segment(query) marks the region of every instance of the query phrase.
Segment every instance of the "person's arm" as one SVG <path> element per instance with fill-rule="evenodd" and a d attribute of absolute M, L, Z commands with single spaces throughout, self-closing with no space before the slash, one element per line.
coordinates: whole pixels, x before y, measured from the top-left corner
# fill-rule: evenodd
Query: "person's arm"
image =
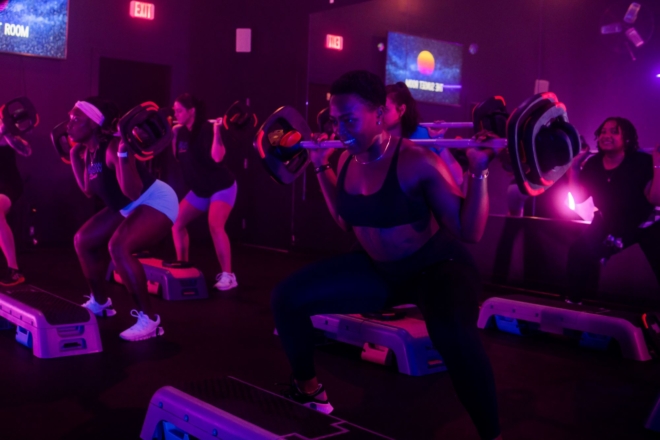
<path fill-rule="evenodd" d="M 211 156 L 214 161 L 218 163 L 222 162 L 224 158 L 226 153 L 226 149 L 223 143 L 220 132 L 220 126 L 222 123 L 222 118 L 218 118 L 213 125 L 213 139 L 211 151 Z"/>
<path fill-rule="evenodd" d="M 0 120 L 0 135 L 8 145 L 21 155 L 27 157 L 31 155 L 32 151 L 30 146 L 28 142 L 24 139 L 18 136 L 15 136 L 9 132 L 2 122 Z"/>
<path fill-rule="evenodd" d="M 115 169 L 117 179 L 122 193 L 131 200 L 134 201 L 139 198 L 142 193 L 143 188 L 143 184 L 138 172 L 135 156 L 125 144 L 123 141 L 112 141 L 108 147 L 106 156 L 106 160 L 111 168 Z"/>
<path fill-rule="evenodd" d="M 77 144 L 69 151 L 71 165 L 76 182 L 84 194 L 88 197 L 92 197 L 91 193 L 88 189 L 88 176 L 85 164 L 86 147 L 82 144 Z"/>
<path fill-rule="evenodd" d="M 443 148 L 439 153 L 439 155 L 444 162 L 446 163 L 451 174 L 458 187 L 462 187 L 464 179 L 464 175 L 463 170 L 459 162 L 458 162 L 447 148 Z"/>
<path fill-rule="evenodd" d="M 316 174 L 329 211 L 332 217 L 342 230 L 349 231 L 349 225 L 337 214 L 337 176 L 332 168 L 328 166 L 330 157 L 335 150 L 325 149 L 323 150 L 310 150 L 310 158 L 315 169 L 322 167 L 325 169 Z M 338 170 L 340 170 L 349 155 L 348 151 L 344 151 L 339 161 Z M 319 137 L 319 141 L 324 139 Z"/>
<path fill-rule="evenodd" d="M 652 154 L 653 164 L 653 175 L 652 179 L 648 183 L 645 190 L 645 194 L 649 202 L 650 203 L 655 206 L 660 206 L 660 145 L 658 145 Z"/>
<path fill-rule="evenodd" d="M 489 201 L 487 187 L 487 172 L 489 163 L 493 156 L 492 151 L 471 149 L 467 152 L 470 163 L 467 179 L 466 197 L 462 198 L 460 190 L 455 183 L 447 166 L 438 156 L 431 152 L 423 149 L 417 149 L 417 154 L 421 156 L 417 161 L 415 172 L 419 176 L 427 200 L 437 220 L 457 237 L 461 240 L 467 242 L 478 242 L 483 235 L 489 214 Z"/>

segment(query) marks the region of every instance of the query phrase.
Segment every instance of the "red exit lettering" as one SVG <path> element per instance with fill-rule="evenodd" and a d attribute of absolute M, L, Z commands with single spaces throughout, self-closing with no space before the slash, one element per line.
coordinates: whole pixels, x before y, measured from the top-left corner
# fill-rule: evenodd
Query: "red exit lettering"
<path fill-rule="evenodd" d="M 343 48 L 343 38 L 344 37 L 327 34 L 326 37 L 326 48 L 337 50 L 342 50 Z"/>
<path fill-rule="evenodd" d="M 146 3 L 137 1 L 130 1 L 130 16 L 134 18 L 140 18 L 144 19 L 153 20 L 155 13 L 155 5 L 150 3 Z"/>

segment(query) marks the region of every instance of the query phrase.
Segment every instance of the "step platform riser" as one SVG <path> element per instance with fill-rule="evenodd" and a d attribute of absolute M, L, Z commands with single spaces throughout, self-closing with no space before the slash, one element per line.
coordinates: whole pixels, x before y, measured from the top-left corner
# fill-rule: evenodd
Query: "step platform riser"
<path fill-rule="evenodd" d="M 169 268 L 163 266 L 163 261 L 155 258 L 139 258 L 142 264 L 149 284 L 150 293 L 156 293 L 161 292 L 163 299 L 171 301 L 199 299 L 208 298 L 208 292 L 205 279 L 201 271 L 195 268 Z M 111 262 L 106 276 L 108 281 L 115 281 L 121 284 L 121 279 L 115 270 L 115 265 Z"/>
<path fill-rule="evenodd" d="M 403 374 L 414 376 L 419 376 L 446 371 L 446 368 L 439 353 L 435 349 L 428 335 L 425 322 L 419 319 L 407 317 L 391 321 L 381 321 L 365 318 L 360 315 L 329 314 L 312 316 L 312 323 L 315 328 L 322 331 L 327 338 L 363 348 L 362 359 L 382 364 L 387 364 L 393 356 L 396 360 L 398 371 Z"/>
<path fill-rule="evenodd" d="M 86 308 L 33 286 L 24 285 L 0 289 L 0 329 L 9 328 L 8 322 L 16 326 L 16 341 L 32 349 L 35 356 L 41 358 L 54 358 L 102 352 L 102 346 L 96 317 Z"/>
<path fill-rule="evenodd" d="M 226 378 L 204 383 L 195 396 L 169 386 L 159 389 L 151 399 L 140 436 L 142 440 L 188 439 L 193 436 L 201 440 L 244 440 L 271 440 L 280 439 L 299 440 L 303 439 L 314 440 L 328 439 L 335 440 L 387 440 L 387 437 L 332 416 L 323 414 L 242 381 L 232 378 Z"/>
<path fill-rule="evenodd" d="M 582 332 L 580 345 L 603 348 L 612 338 L 618 342 L 623 357 L 639 361 L 648 361 L 652 359 L 647 346 L 641 326 L 641 317 L 633 313 L 589 306 L 576 306 L 555 300 L 517 295 L 513 295 L 505 298 L 494 297 L 486 300 L 481 307 L 477 326 L 482 329 L 495 327 L 508 332 L 521 334 L 523 329 L 532 329 L 539 332 L 563 335 L 578 334 Z"/>

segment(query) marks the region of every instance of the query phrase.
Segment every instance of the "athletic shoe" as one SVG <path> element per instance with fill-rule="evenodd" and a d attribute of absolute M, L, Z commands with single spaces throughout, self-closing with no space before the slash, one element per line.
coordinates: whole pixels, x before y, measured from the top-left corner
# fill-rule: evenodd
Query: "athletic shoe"
<path fill-rule="evenodd" d="M 213 287 L 221 291 L 229 290 L 238 286 L 236 279 L 235 273 L 222 272 L 215 277 L 217 281 Z"/>
<path fill-rule="evenodd" d="M 120 334 L 120 338 L 130 341 L 134 341 L 145 340 L 154 337 L 163 335 L 164 331 L 160 325 L 160 317 L 156 315 L 157 320 L 155 321 L 151 320 L 148 316 L 143 313 L 136 310 L 132 310 L 131 315 L 137 318 L 137 323 Z"/>
<path fill-rule="evenodd" d="M 0 281 L 0 285 L 7 287 L 17 285 L 25 282 L 25 278 L 21 272 L 17 269 L 9 268 L 7 273 Z"/>
<path fill-rule="evenodd" d="M 106 303 L 102 305 L 98 303 L 95 299 L 93 294 L 90 294 L 90 296 L 84 296 L 90 299 L 81 306 L 88 309 L 95 315 L 101 317 L 107 317 L 116 315 L 116 311 L 112 305 L 112 302 L 110 298 L 107 299 Z"/>
<path fill-rule="evenodd" d="M 570 300 L 572 299 L 566 298 L 565 301 L 567 304 L 576 305 L 582 305 L 582 301 Z"/>
<path fill-rule="evenodd" d="M 312 409 L 325 414 L 330 414 L 334 409 L 329 402 L 324 388 L 322 384 L 319 384 L 318 389 L 312 394 L 303 393 L 292 378 L 290 384 L 285 384 L 289 387 L 281 393 L 283 397 L 287 398 Z"/>

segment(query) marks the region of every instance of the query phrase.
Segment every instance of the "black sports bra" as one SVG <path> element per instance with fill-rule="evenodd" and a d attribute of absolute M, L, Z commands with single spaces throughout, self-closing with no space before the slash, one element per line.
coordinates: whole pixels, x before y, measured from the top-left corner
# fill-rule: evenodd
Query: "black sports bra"
<path fill-rule="evenodd" d="M 368 195 L 356 195 L 347 193 L 345 189 L 345 179 L 348 168 L 354 156 L 349 156 L 339 174 L 337 185 L 338 190 L 337 199 L 337 212 L 342 219 L 352 226 L 379 228 L 387 228 L 414 223 L 430 217 L 431 212 L 429 207 L 425 201 L 412 199 L 406 195 L 400 186 L 397 175 L 398 157 L 402 141 L 401 137 L 392 158 L 383 186 L 375 193 Z"/>

